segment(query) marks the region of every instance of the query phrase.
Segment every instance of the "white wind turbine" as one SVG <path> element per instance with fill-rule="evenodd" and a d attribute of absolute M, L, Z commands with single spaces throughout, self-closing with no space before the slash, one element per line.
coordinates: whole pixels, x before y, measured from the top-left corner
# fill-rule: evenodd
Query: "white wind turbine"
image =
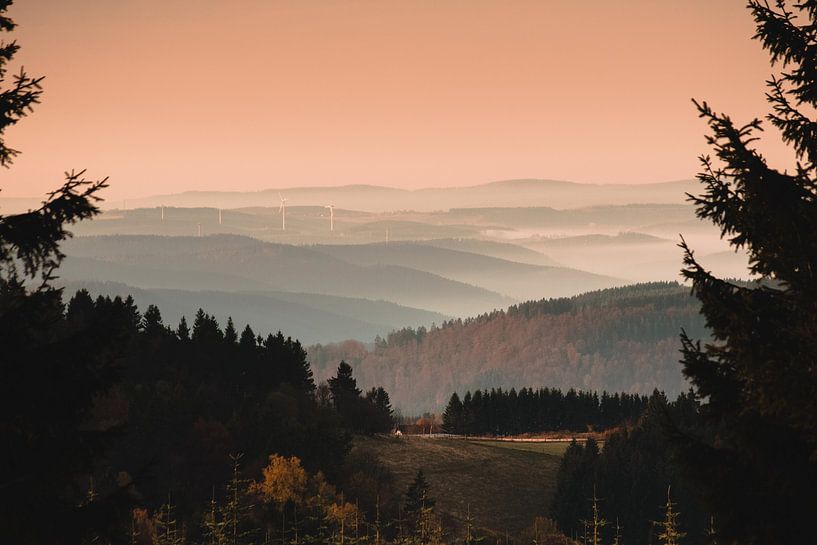
<path fill-rule="evenodd" d="M 334 204 L 330 204 L 325 206 L 325 208 L 329 209 L 330 213 L 330 232 L 334 232 L 334 210 L 335 206 Z"/>
<path fill-rule="evenodd" d="M 282 216 L 282 230 L 285 231 L 286 227 L 286 208 L 288 199 L 284 198 L 279 192 L 279 197 L 281 202 L 279 212 Z"/>

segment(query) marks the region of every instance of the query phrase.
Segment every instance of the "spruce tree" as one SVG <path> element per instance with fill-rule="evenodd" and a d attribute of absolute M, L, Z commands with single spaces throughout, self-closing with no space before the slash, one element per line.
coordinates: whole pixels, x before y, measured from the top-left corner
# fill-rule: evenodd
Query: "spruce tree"
<path fill-rule="evenodd" d="M 204 514 L 201 526 L 201 530 L 203 541 L 203 545 L 227 545 L 227 532 L 226 534 L 227 523 L 221 512 L 215 497 L 215 491 L 213 491 L 209 505 L 209 509 Z"/>
<path fill-rule="evenodd" d="M 601 545 L 602 541 L 602 530 L 610 523 L 601 515 L 599 505 L 600 500 L 597 496 L 596 487 L 594 484 L 593 491 L 593 496 L 591 500 L 592 514 L 592 520 L 586 521 L 582 521 L 588 528 L 592 528 L 592 533 L 590 538 L 590 542 L 593 545 Z"/>
<path fill-rule="evenodd" d="M 183 341 L 190 341 L 190 330 L 186 318 L 182 316 L 178 325 L 176 332 L 178 338 Z"/>
<path fill-rule="evenodd" d="M 249 324 L 243 330 L 239 340 L 239 344 L 243 349 L 248 350 L 254 350 L 257 346 L 257 342 L 255 334 Z"/>
<path fill-rule="evenodd" d="M 172 503 L 172 499 L 169 494 L 167 502 L 160 507 L 154 519 L 154 524 L 156 531 L 155 537 L 153 541 L 154 545 L 183 545 L 185 541 L 184 537 L 184 533 L 177 517 L 177 511 L 176 506 Z"/>
<path fill-rule="evenodd" d="M 662 545 L 679 545 L 681 541 L 686 535 L 685 533 L 680 531 L 679 527 L 678 518 L 679 514 L 676 508 L 676 504 L 671 500 L 671 487 L 667 488 L 667 498 L 664 507 L 664 519 L 655 523 L 660 529 L 658 537 Z"/>
<path fill-rule="evenodd" d="M 430 486 L 425 478 L 424 472 L 420 469 L 417 473 L 414 480 L 407 490 L 404 507 L 404 510 L 407 516 L 417 517 L 423 509 L 433 509 L 436 502 L 430 496 Z"/>
<path fill-rule="evenodd" d="M 42 91 L 41 84 L 44 77 L 31 77 L 22 69 L 11 78 L 10 85 L 7 80 L 8 64 L 12 61 L 20 46 L 15 41 L 9 42 L 3 41 L 0 45 L 0 82 L 3 86 L 0 96 L 0 167 L 8 168 L 20 152 L 6 144 L 4 133 L 7 128 L 14 125 L 32 111 L 34 105 L 40 102 Z M 5 14 L 14 0 L 0 0 L 0 32 L 12 32 L 17 25 Z"/>
<path fill-rule="evenodd" d="M 160 311 L 158 307 L 154 305 L 149 305 L 142 318 L 142 328 L 145 332 L 147 334 L 151 336 L 157 335 L 165 331 Z"/>
<path fill-rule="evenodd" d="M 365 399 L 368 404 L 368 409 L 363 417 L 366 421 L 364 426 L 366 431 L 370 434 L 377 433 L 388 433 L 394 426 L 393 411 L 388 393 L 383 387 L 372 387 L 366 394 Z"/>
<path fill-rule="evenodd" d="M 119 374 L 114 362 L 119 350 L 110 339 L 121 337 L 120 324 L 91 323 L 78 309 L 88 310 L 88 296 L 74 306 L 71 327 L 66 327 L 61 291 L 51 284 L 64 255 L 59 248 L 71 225 L 98 214 L 98 194 L 107 182 L 85 180 L 84 171 L 71 171 L 62 185 L 49 194 L 38 208 L 19 214 L 0 215 L 0 378 L 0 531 L 3 543 L 77 543 L 91 538 L 110 539 L 110 518 L 114 516 L 124 493 L 101 482 L 93 502 L 86 502 L 83 486 L 99 467 L 112 431 L 93 427 L 90 417 L 96 399 L 110 388 Z M 10 65 L 19 49 L 17 42 L 0 39 L 0 169 L 9 168 L 19 152 L 7 144 L 4 131 L 25 117 L 40 100 L 42 77 L 31 77 L 21 69 L 12 74 Z M 0 35 L 13 31 L 16 25 L 7 15 L 11 0 L 0 0 Z"/>
<path fill-rule="evenodd" d="M 225 500 L 221 510 L 221 521 L 223 521 L 223 533 L 226 539 L 226 543 L 230 545 L 239 545 L 253 543 L 253 537 L 257 530 L 251 527 L 250 516 L 254 505 L 248 503 L 248 488 L 250 481 L 241 477 L 241 462 L 243 454 L 236 455 L 230 455 L 233 465 L 231 478 L 227 483 Z"/>
<path fill-rule="evenodd" d="M 224 341 L 229 344 L 233 344 L 238 341 L 238 337 L 232 318 L 228 316 L 227 324 L 224 331 Z"/>
<path fill-rule="evenodd" d="M 224 333 L 220 329 L 217 321 L 214 316 L 210 316 L 200 308 L 197 312 L 195 318 L 191 336 L 192 340 L 199 345 L 212 347 L 220 344 L 224 337 Z"/>
<path fill-rule="evenodd" d="M 740 285 L 720 279 L 708 272 L 685 243 L 685 277 L 691 282 L 715 342 L 703 345 L 682 334 L 683 370 L 694 386 L 711 431 L 693 436 L 676 432 L 682 460 L 719 519 L 718 536 L 726 543 L 791 543 L 812 541 L 817 508 L 813 495 L 817 479 L 817 258 L 817 119 L 811 119 L 817 106 L 817 0 L 773 3 L 752 0 L 748 5 L 757 26 L 756 37 L 782 71 L 767 82 L 771 111 L 766 117 L 799 160 L 792 171 L 774 169 L 754 146 L 763 123 L 758 118 L 742 125 L 704 103 L 695 103 L 712 131 L 707 139 L 717 158 L 702 157 L 702 171 L 698 178 L 705 188 L 702 196 L 690 196 L 700 218 L 714 222 L 734 248 L 747 251 L 752 273 L 766 280 L 758 285 Z"/>
<path fill-rule="evenodd" d="M 455 391 L 451 397 L 447 406 L 443 414 L 443 432 L 451 434 L 458 434 L 462 433 L 463 405 L 457 393 Z"/>
<path fill-rule="evenodd" d="M 361 391 L 358 389 L 356 380 L 353 376 L 353 371 L 351 366 L 344 361 L 340 361 L 335 377 L 328 379 L 328 383 L 333 403 L 335 408 L 347 424 L 353 427 L 356 425 L 356 418 L 359 412 L 361 397 L 360 399 Z"/>
<path fill-rule="evenodd" d="M 66 314 L 68 321 L 76 323 L 84 323 L 91 318 L 94 312 L 94 302 L 90 296 L 89 291 L 82 289 L 77 291 L 68 304 Z"/>

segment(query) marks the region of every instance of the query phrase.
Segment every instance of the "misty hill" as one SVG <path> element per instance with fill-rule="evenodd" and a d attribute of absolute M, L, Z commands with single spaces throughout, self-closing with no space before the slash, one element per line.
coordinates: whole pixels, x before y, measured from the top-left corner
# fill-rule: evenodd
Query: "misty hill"
<path fill-rule="evenodd" d="M 615 235 L 596 234 L 558 237 L 536 236 L 518 240 L 518 244 L 545 253 L 564 265 L 594 273 L 630 279 L 636 281 L 674 280 L 679 277 L 680 265 L 683 255 L 678 245 L 680 238 L 678 232 L 670 239 L 637 232 L 628 232 Z M 695 230 L 682 233 L 705 267 L 720 276 L 749 279 L 746 252 L 723 251 L 729 245 L 718 236 L 717 230 L 703 233 Z"/>
<path fill-rule="evenodd" d="M 694 181 L 685 181 L 645 184 L 586 184 L 549 180 L 527 179 L 502 181 L 467 187 L 433 188 L 411 190 L 369 185 L 351 185 L 335 187 L 309 187 L 273 189 L 249 192 L 229 191 L 194 191 L 132 200 L 129 205 L 139 207 L 154 207 L 159 206 L 237 208 L 254 206 L 279 207 L 280 195 L 285 196 L 291 205 L 323 206 L 331 203 L 341 208 L 376 212 L 402 210 L 433 211 L 461 207 L 507 207 L 544 206 L 556 208 L 571 208 L 601 205 L 620 205 L 638 203 L 663 203 L 680 204 L 684 202 L 686 192 L 698 190 Z"/>
<path fill-rule="evenodd" d="M 422 245 L 478 254 L 505 260 L 536 265 L 559 266 L 558 262 L 545 254 L 517 244 L 472 238 L 448 238 L 444 239 L 437 239 L 423 240 Z"/>
<path fill-rule="evenodd" d="M 458 224 L 443 224 L 403 219 L 389 219 L 371 218 L 374 220 L 349 227 L 350 234 L 365 241 L 413 240 L 421 240 L 431 238 L 464 237 L 477 235 L 481 230 L 479 226 L 474 224 L 467 225 L 462 223 Z"/>
<path fill-rule="evenodd" d="M 584 247 L 655 244 L 676 244 L 675 242 L 648 234 L 632 232 L 628 232 L 615 235 L 596 234 L 558 237 L 537 237 L 524 241 L 525 245 L 529 247 L 539 247 L 545 250 L 552 250 L 564 248 L 571 248 Z"/>
<path fill-rule="evenodd" d="M 716 239 L 719 234 L 712 225 L 701 222 L 695 216 L 693 207 L 681 204 L 637 204 L 614 206 L 599 206 L 562 210 L 549 207 L 484 208 L 456 208 L 443 212 L 419 212 L 415 211 L 373 212 L 334 208 L 334 230 L 330 231 L 329 211 L 322 206 L 288 206 L 286 230 L 282 229 L 282 218 L 278 208 L 257 206 L 237 209 L 163 207 L 107 210 L 97 218 L 82 222 L 75 227 L 75 234 L 82 236 L 124 234 L 176 236 L 231 234 L 254 237 L 266 241 L 290 244 L 361 244 L 399 240 L 480 239 L 502 242 L 532 238 L 563 237 L 598 234 L 611 236 L 624 232 L 638 232 L 676 240 L 679 234 L 705 234 Z M 490 256 L 516 261 L 512 256 L 489 254 Z M 483 251 L 473 248 L 449 248 L 479 253 Z M 554 264 L 535 261 L 539 265 Z"/>
<path fill-rule="evenodd" d="M 452 316 L 466 316 L 506 306 L 514 301 L 493 292 L 408 267 L 357 265 L 310 248 L 262 242 L 251 238 L 226 235 L 202 237 L 115 236 L 97 237 L 79 237 L 66 242 L 62 248 L 68 257 L 59 271 L 65 281 L 113 281 L 144 288 L 185 289 L 224 291 L 278 291 L 301 292 L 389 301 L 405 306 L 429 310 Z"/>
<path fill-rule="evenodd" d="M 76 234 L 82 236 L 133 234 L 139 235 L 196 236 L 200 228 L 202 235 L 227 234 L 250 236 L 262 240 L 293 244 L 336 243 L 368 243 L 387 240 L 467 237 L 479 235 L 480 226 L 434 222 L 432 217 L 421 214 L 378 214 L 335 208 L 334 213 L 334 231 L 330 231 L 330 213 L 326 208 L 313 206 L 291 206 L 287 208 L 286 230 L 283 230 L 281 214 L 278 208 L 255 207 L 235 209 L 223 209 L 199 207 L 192 208 L 164 207 L 126 209 L 110 209 L 94 219 L 81 222 L 73 229 Z"/>
<path fill-rule="evenodd" d="M 165 323 L 175 327 L 184 315 L 190 324 L 199 308 L 216 317 L 222 327 L 231 316 L 239 330 L 248 323 L 261 335 L 281 330 L 306 344 L 336 341 L 350 338 L 370 339 L 410 324 L 417 326 L 441 323 L 446 319 L 444 315 L 397 305 L 392 303 L 314 294 L 279 292 L 239 292 L 144 289 L 113 282 L 68 282 L 64 284 L 67 298 L 83 287 L 94 296 L 133 296 L 140 309 L 145 309 L 152 304 L 160 308 Z"/>
<path fill-rule="evenodd" d="M 571 295 L 620 284 L 620 280 L 566 268 L 525 264 L 483 255 L 409 242 L 360 245 L 314 246 L 316 250 L 351 263 L 373 266 L 394 266 L 409 267 L 465 283 L 478 286 L 522 300 Z"/>
<path fill-rule="evenodd" d="M 480 388 L 533 386 L 650 393 L 655 387 L 674 395 L 686 387 L 678 365 L 679 333 L 683 326 L 693 337 L 705 335 L 704 322 L 699 313 L 700 303 L 691 296 L 688 287 L 669 282 L 643 284 L 604 290 L 569 298 L 530 302 L 468 320 L 455 320 L 430 330 L 405 330 L 396 332 L 370 350 L 356 341 L 313 347 L 308 352 L 319 377 L 327 377 L 341 358 L 353 364 L 360 384 L 364 387 L 380 383 L 388 389 L 396 406 L 409 413 L 441 409 L 452 392 Z"/>
<path fill-rule="evenodd" d="M 74 230 L 76 234 L 83 236 L 127 234 L 175 236 L 197 236 L 199 226 L 203 235 L 222 234 L 233 234 L 265 239 L 275 237 L 298 236 L 318 234 L 325 235 L 329 230 L 329 213 L 324 207 L 290 207 L 287 211 L 287 231 L 283 231 L 281 216 L 277 208 L 265 208 L 221 209 L 205 207 L 182 208 L 162 207 L 107 210 L 97 218 L 79 223 Z M 334 214 L 339 228 L 344 218 L 364 216 L 369 214 L 336 209 Z"/>
<path fill-rule="evenodd" d="M 219 209 L 198 207 L 192 208 L 159 207 L 155 208 L 140 208 L 124 210 L 109 210 L 95 218 L 81 222 L 74 228 L 75 235 L 83 236 L 129 234 L 134 235 L 196 236 L 200 225 L 204 234 L 234 234 L 263 238 L 267 233 L 280 228 L 281 223 L 280 216 L 270 209 L 264 215 L 242 210 L 221 210 L 221 223 L 219 223 Z"/>
<path fill-rule="evenodd" d="M 449 221 L 522 229 L 539 228 L 573 230 L 582 229 L 597 233 L 603 230 L 626 231 L 666 224 L 675 225 L 696 224 L 701 223 L 695 216 L 694 207 L 684 204 L 650 204 L 607 205 L 567 209 L 530 206 L 511 208 L 507 207 L 453 208 L 444 214 Z"/>

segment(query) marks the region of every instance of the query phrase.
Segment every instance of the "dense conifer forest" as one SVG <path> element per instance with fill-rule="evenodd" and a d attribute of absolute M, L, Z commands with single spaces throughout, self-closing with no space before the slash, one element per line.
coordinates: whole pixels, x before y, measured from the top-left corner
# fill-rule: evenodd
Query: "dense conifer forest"
<path fill-rule="evenodd" d="M 559 431 L 579 432 L 593 430 L 606 430 L 637 419 L 647 405 L 648 397 L 632 394 L 621 393 L 610 394 L 606 392 L 599 393 L 570 390 L 564 393 L 557 389 L 543 388 L 539 389 L 523 388 L 518 392 L 513 388 L 507 391 L 500 389 L 467 391 L 462 398 L 457 393 L 453 393 L 443 413 L 443 426 L 446 433 L 466 435 L 513 435 Z"/>
<path fill-rule="evenodd" d="M 94 395 L 73 432 L 81 431 L 105 438 L 104 456 L 83 460 L 87 470 L 64 501 L 82 503 L 80 497 L 112 498 L 122 494 L 151 513 L 158 513 L 171 493 L 178 521 L 196 521 L 208 500 L 225 498 L 223 491 L 213 496 L 232 476 L 231 456 L 241 455 L 240 467 L 247 475 L 260 473 L 271 455 L 297 458 L 304 470 L 340 483 L 352 433 L 384 433 L 392 428 L 389 396 L 381 387 L 363 395 L 356 385 L 350 367 L 341 363 L 337 377 L 316 389 L 305 352 L 299 343 L 280 334 L 258 337 L 248 325 L 239 334 L 231 320 L 223 327 L 201 310 L 189 327 L 185 319 L 174 329 L 164 324 L 158 307 L 148 307 L 142 315 L 130 299 L 90 298 L 86 291 L 78 291 L 67 303 L 64 314 L 59 299 L 54 299 L 48 330 L 35 333 L 87 353 L 106 356 L 98 370 L 106 380 L 106 386 Z M 31 430 L 48 425 L 58 408 L 51 404 L 52 391 L 36 389 L 42 372 L 59 373 L 45 360 L 39 373 L 29 364 L 29 373 L 8 375 L 14 388 L 3 393 L 7 407 L 28 407 Z M 25 456 L 26 443 L 8 443 L 14 463 L 5 470 L 22 475 L 34 474 L 41 460 Z M 58 388 L 67 393 L 80 388 L 86 376 L 74 373 L 63 376 Z M 23 522 L 37 504 L 17 502 L 6 511 L 19 513 Z M 189 529 L 190 537 L 198 535 L 194 527 Z M 22 336 L 36 332 L 23 330 Z M 19 486 L 32 486 L 23 480 Z"/>
<path fill-rule="evenodd" d="M 573 442 L 563 456 L 557 480 L 557 487 L 549 514 L 564 533 L 583 543 L 591 541 L 596 517 L 597 543 L 613 543 L 618 535 L 618 542 L 639 545 L 658 542 L 662 527 L 659 523 L 665 514 L 668 487 L 671 487 L 671 498 L 680 514 L 675 522 L 677 528 L 683 528 L 691 543 L 705 543 L 711 515 L 704 509 L 699 492 L 685 473 L 683 466 L 675 457 L 666 430 L 667 419 L 686 430 L 700 428 L 699 405 L 693 394 L 683 394 L 670 403 L 663 394 L 656 392 L 648 398 L 642 415 L 633 423 L 606 437 L 602 445 L 591 438 L 584 443 Z"/>

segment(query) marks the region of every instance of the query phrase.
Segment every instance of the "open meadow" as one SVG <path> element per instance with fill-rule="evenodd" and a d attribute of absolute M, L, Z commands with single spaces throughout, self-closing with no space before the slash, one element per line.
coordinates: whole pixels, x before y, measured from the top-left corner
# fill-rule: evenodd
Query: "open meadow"
<path fill-rule="evenodd" d="M 556 478 L 561 456 L 568 443 L 523 443 L 482 440 L 475 441 L 453 438 L 425 438 L 409 436 L 399 438 L 381 437 L 355 439 L 354 448 L 371 450 L 394 475 L 398 490 L 406 490 L 419 469 L 423 470 L 431 488 L 430 494 L 436 501 L 437 510 L 452 526 L 459 527 L 464 524 L 469 509 L 477 527 L 501 534 L 515 535 L 532 524 L 535 516 L 546 515 L 555 489 Z"/>

